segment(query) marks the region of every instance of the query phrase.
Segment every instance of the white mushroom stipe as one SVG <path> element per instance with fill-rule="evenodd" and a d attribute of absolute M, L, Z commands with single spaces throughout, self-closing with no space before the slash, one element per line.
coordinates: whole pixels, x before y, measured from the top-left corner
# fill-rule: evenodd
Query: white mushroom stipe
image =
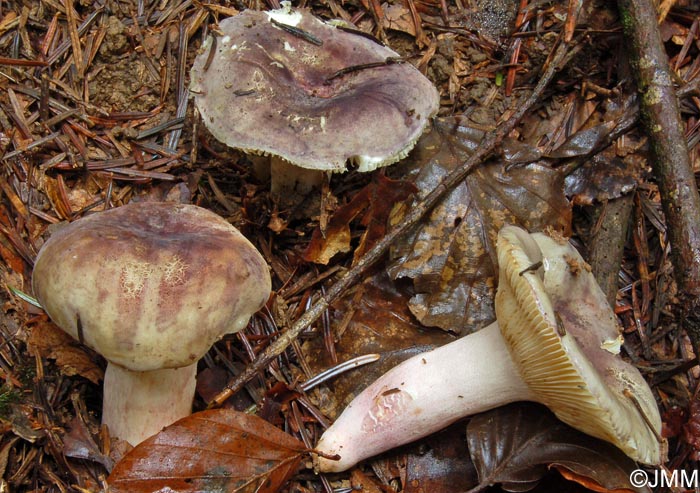
<path fill-rule="evenodd" d="M 192 407 L 192 399 L 195 393 L 197 363 L 181 368 L 155 370 L 142 372 L 129 370 L 114 364 L 108 364 L 104 379 L 103 401 L 102 420 L 108 427 L 111 435 L 133 444 L 138 444 L 146 437 L 152 436 L 165 426 L 189 415 Z"/>
<path fill-rule="evenodd" d="M 409 359 L 389 371 L 357 396 L 323 435 L 315 448 L 324 455 L 315 457 L 315 468 L 322 472 L 343 471 L 362 460 L 432 433 L 461 418 L 515 401 L 527 400 L 543 403 L 563 421 L 579 430 L 612 443 L 633 459 L 646 464 L 660 464 L 664 454 L 660 436 L 661 420 L 653 395 L 638 370 L 610 351 L 609 342 L 620 337 L 614 314 L 582 258 L 569 244 L 538 233 L 531 235 L 520 228 L 509 226 L 500 230 L 498 239 L 499 283 L 496 298 L 497 322 L 445 346 Z M 336 454 L 340 460 L 328 459 Z"/>
<path fill-rule="evenodd" d="M 498 325 L 494 323 L 475 333 L 435 350 L 413 357 L 395 367 L 369 386 L 349 404 L 335 423 L 324 434 L 315 448 L 327 454 L 341 456 L 337 461 L 319 457 L 316 461 L 317 468 L 323 472 L 344 471 L 360 461 L 438 431 L 458 419 L 519 400 L 536 400 L 520 376 L 505 346 Z M 491 364 L 481 365 L 475 362 L 482 362 L 486 354 Z M 448 363 L 453 364 L 446 375 L 445 370 Z"/>

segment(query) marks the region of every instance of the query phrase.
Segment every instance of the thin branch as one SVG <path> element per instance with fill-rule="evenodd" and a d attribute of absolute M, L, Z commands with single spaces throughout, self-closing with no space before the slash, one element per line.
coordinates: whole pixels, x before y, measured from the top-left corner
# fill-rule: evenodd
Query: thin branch
<path fill-rule="evenodd" d="M 700 350 L 700 322 L 697 312 L 700 307 L 700 197 L 688 150 L 671 71 L 659 30 L 656 13 L 652 0 L 617 0 L 625 34 L 629 39 L 628 45 L 639 93 L 641 120 L 649 137 L 652 165 L 659 188 L 665 217 L 676 281 L 684 298 L 681 302 L 686 312 L 687 330 L 696 353 Z"/>

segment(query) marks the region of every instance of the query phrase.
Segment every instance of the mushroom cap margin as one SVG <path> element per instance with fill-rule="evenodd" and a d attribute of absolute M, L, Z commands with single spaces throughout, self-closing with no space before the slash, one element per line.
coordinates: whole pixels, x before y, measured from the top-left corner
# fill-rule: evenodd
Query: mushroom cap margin
<path fill-rule="evenodd" d="M 653 394 L 638 370 L 618 356 L 620 336 L 612 309 L 581 256 L 570 244 L 560 242 L 542 233 L 529 234 L 520 228 L 508 226 L 501 230 L 498 241 L 499 285 L 496 300 L 497 319 L 512 358 L 530 389 L 559 419 L 581 431 L 614 444 L 634 460 L 647 464 L 659 464 L 663 459 L 663 447 L 659 440 L 661 421 Z M 542 268 L 530 269 L 541 260 Z"/>

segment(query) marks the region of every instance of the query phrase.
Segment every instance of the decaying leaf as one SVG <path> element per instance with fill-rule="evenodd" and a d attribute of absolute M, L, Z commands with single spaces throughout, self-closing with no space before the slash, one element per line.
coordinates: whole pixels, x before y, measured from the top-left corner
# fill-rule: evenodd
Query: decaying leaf
<path fill-rule="evenodd" d="M 425 325 L 435 326 L 461 333 L 468 333 L 493 320 L 493 300 L 495 285 L 495 241 L 498 230 L 505 224 L 518 224 L 533 232 L 549 227 L 567 234 L 570 228 L 571 208 L 563 192 L 563 176 L 557 171 L 537 163 L 509 169 L 505 164 L 492 163 L 478 167 L 438 205 L 416 230 L 398 241 L 393 251 L 393 263 L 388 270 L 394 279 L 405 277 L 413 280 L 416 294 L 410 301 L 411 312 Z M 465 160 L 481 134 L 465 126 L 460 118 L 450 118 L 437 121 L 431 132 L 423 136 L 416 147 L 413 160 L 408 164 L 408 174 L 415 174 L 415 183 L 422 195 L 433 189 L 443 177 Z M 394 223 L 400 222 L 411 204 L 407 203 L 390 219 Z"/>
<path fill-rule="evenodd" d="M 638 153 L 630 154 L 623 159 L 617 156 L 611 148 L 594 156 L 568 176 L 565 183 L 567 196 L 571 197 L 572 201 L 577 204 L 588 204 L 618 198 L 633 191 L 637 186 L 640 178 L 644 172 L 646 161 Z"/>
<path fill-rule="evenodd" d="M 564 111 L 557 111 L 544 120 L 537 114 L 527 115 L 523 121 L 521 139 L 516 142 L 519 153 L 528 148 L 530 156 L 523 156 L 529 163 L 545 158 L 566 173 L 565 190 L 567 196 L 576 204 L 590 204 L 617 198 L 634 190 L 647 172 L 648 165 L 643 151 L 645 139 L 634 132 L 627 132 L 624 139 L 619 139 L 611 146 L 615 133 L 631 124 L 638 109 L 635 95 L 606 101 L 603 105 L 598 99 L 590 100 L 583 94 L 578 96 L 572 95 L 566 98 Z M 513 142 L 506 139 L 503 144 L 504 157 L 512 164 L 508 151 Z"/>
<path fill-rule="evenodd" d="M 584 160 L 577 168 L 567 175 L 565 182 L 566 195 L 576 204 L 588 204 L 618 198 L 634 190 L 646 172 L 647 164 L 645 156 L 639 149 L 642 145 L 634 135 L 628 135 L 622 143 L 606 147 L 612 133 L 629 118 L 629 113 L 637 106 L 633 97 L 619 106 L 612 105 L 606 113 L 603 122 L 583 128 L 571 134 L 560 144 L 543 157 L 569 164 L 566 160 L 570 158 Z"/>
<path fill-rule="evenodd" d="M 41 355 L 43 357 L 54 359 L 63 374 L 70 376 L 79 375 L 96 384 L 100 383 L 104 376 L 103 370 L 98 367 L 83 347 L 78 342 L 47 319 L 43 319 L 33 326 L 27 343 L 32 353 Z"/>
<path fill-rule="evenodd" d="M 382 26 L 384 29 L 404 32 L 412 36 L 416 36 L 415 24 L 411 16 L 410 10 L 404 4 L 394 4 L 382 3 L 382 10 L 384 14 L 382 20 Z"/>
<path fill-rule="evenodd" d="M 81 459 L 101 463 L 109 472 L 114 465 L 113 460 L 107 455 L 102 452 L 90 433 L 85 422 L 79 416 L 75 416 L 71 421 L 68 431 L 63 438 L 64 447 L 63 452 L 66 457 Z"/>
<path fill-rule="evenodd" d="M 588 107 L 590 102 L 576 101 L 574 114 L 582 113 L 581 117 L 572 121 L 559 122 L 568 128 L 573 125 L 572 133 L 568 135 L 551 150 L 543 152 L 543 156 L 567 167 L 579 160 L 578 166 L 567 175 L 565 183 L 566 194 L 575 204 L 590 204 L 617 198 L 634 190 L 646 171 L 647 165 L 645 155 L 638 150 L 644 145 L 634 133 L 628 133 L 623 141 L 609 147 L 611 136 L 620 126 L 628 125 L 631 117 L 637 110 L 636 98 L 632 96 L 621 101 L 608 102 L 604 112 L 594 109 L 597 105 Z M 532 135 L 533 139 L 538 140 L 542 136 Z"/>
<path fill-rule="evenodd" d="M 297 468 L 306 450 L 301 442 L 258 417 L 226 409 L 218 409 L 197 413 L 182 419 L 135 447 L 116 465 L 108 479 L 111 493 L 150 493 L 156 491 L 176 491 L 180 493 L 209 492 L 248 493 L 276 493 Z"/>
<path fill-rule="evenodd" d="M 5 266 L 12 272 L 19 277 L 22 277 L 18 275 L 24 273 L 26 263 L 16 250 L 16 249 L 8 239 L 8 235 L 12 236 L 13 232 L 12 223 L 5 212 L 0 210 L 0 225 L 6 233 L 0 236 L 0 257 L 3 261 Z M 21 287 L 16 285 L 15 285 L 15 287 Z"/>
<path fill-rule="evenodd" d="M 14 435 L 18 436 L 29 443 L 35 443 L 39 440 L 45 437 L 47 432 L 45 428 L 36 417 L 36 412 L 33 405 L 27 404 L 20 402 L 6 402 L 0 418 L 0 422 L 4 430 L 11 431 Z M 3 396 L 7 401 L 7 393 Z"/>
<path fill-rule="evenodd" d="M 381 174 L 376 174 L 372 182 L 361 190 L 346 204 L 337 209 L 331 218 L 323 233 L 320 228 L 316 228 L 312 234 L 312 238 L 304 254 L 304 259 L 308 261 L 323 264 L 327 264 L 333 256 L 338 253 L 351 251 L 351 236 L 350 223 L 359 217 L 362 225 L 366 228 L 354 253 L 355 262 L 379 239 L 384 236 L 387 222 L 392 206 L 396 203 L 406 199 L 415 192 L 415 186 L 410 182 L 390 179 Z"/>
<path fill-rule="evenodd" d="M 546 155 L 553 159 L 559 159 L 586 156 L 596 151 L 606 140 L 615 127 L 618 122 L 614 121 L 609 121 L 580 130 L 569 135 L 563 142 Z"/>
<path fill-rule="evenodd" d="M 476 467 L 481 485 L 499 484 L 507 491 L 527 491 L 534 488 L 550 467 L 563 472 L 565 476 L 597 491 L 631 491 L 639 493 L 650 493 L 647 487 L 634 487 L 630 482 L 630 473 L 637 468 L 636 464 L 617 448 L 605 442 L 581 433 L 556 419 L 552 413 L 542 406 L 530 403 L 517 403 L 478 415 L 471 419 L 467 427 L 467 438 L 471 457 Z"/>
<path fill-rule="evenodd" d="M 406 464 L 406 476 L 405 493 L 451 493 L 469 490 L 478 484 L 478 480 L 474 466 L 468 458 L 468 449 L 465 441 L 464 422 L 459 422 L 438 433 L 421 440 L 420 454 L 416 447 L 410 449 Z"/>
<path fill-rule="evenodd" d="M 411 291 L 404 286 L 395 284 L 384 271 L 379 271 L 352 290 L 332 307 L 331 326 L 336 338 L 335 348 L 339 362 L 364 354 L 376 353 L 382 355 L 379 361 L 348 372 L 333 379 L 334 396 L 341 403 L 346 405 L 353 396 L 395 365 L 416 354 L 450 342 L 455 338 L 439 330 L 423 328 L 413 317 L 406 306 Z M 326 351 L 322 349 L 323 341 L 317 338 L 305 342 L 303 348 L 309 365 L 317 372 L 334 365 Z M 328 410 L 329 415 L 341 410 L 342 409 Z"/>

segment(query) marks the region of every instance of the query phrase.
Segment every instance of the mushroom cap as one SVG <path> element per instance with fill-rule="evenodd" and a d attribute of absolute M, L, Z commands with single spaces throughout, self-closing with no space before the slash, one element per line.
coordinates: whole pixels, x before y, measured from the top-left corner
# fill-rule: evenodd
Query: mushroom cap
<path fill-rule="evenodd" d="M 188 366 L 200 359 L 219 337 L 243 329 L 252 315 L 264 305 L 270 293 L 271 283 L 267 265 L 258 251 L 238 230 L 213 212 L 191 205 L 146 202 L 130 204 L 76 220 L 54 233 L 43 246 L 36 258 L 32 280 L 34 294 L 54 322 L 72 336 L 101 354 L 109 361 L 134 371 L 142 371 Z"/>
<path fill-rule="evenodd" d="M 272 154 L 303 168 L 345 172 L 347 161 L 352 162 L 363 172 L 398 161 L 408 154 L 439 106 L 439 97 L 434 85 L 409 63 L 392 63 L 333 76 L 343 69 L 398 59 L 397 53 L 373 40 L 335 27 L 320 20 L 305 10 L 283 9 L 265 12 L 248 10 L 219 22 L 221 35 L 207 40 L 192 66 L 190 90 L 195 94 L 195 102 L 205 124 L 214 137 L 232 147 L 253 153 Z M 311 35 L 305 39 L 281 28 L 280 23 Z"/>
<path fill-rule="evenodd" d="M 496 300 L 497 319 L 511 356 L 531 391 L 563 421 L 581 431 L 612 443 L 633 459 L 648 464 L 659 464 L 662 459 L 662 445 L 660 441 L 661 421 L 653 394 L 638 370 L 619 356 L 622 339 L 614 314 L 588 266 L 576 250 L 566 240 L 558 240 L 541 233 L 529 234 L 520 228 L 508 226 L 500 230 L 498 239 L 499 285 Z M 543 265 L 536 269 L 538 261 Z"/>

